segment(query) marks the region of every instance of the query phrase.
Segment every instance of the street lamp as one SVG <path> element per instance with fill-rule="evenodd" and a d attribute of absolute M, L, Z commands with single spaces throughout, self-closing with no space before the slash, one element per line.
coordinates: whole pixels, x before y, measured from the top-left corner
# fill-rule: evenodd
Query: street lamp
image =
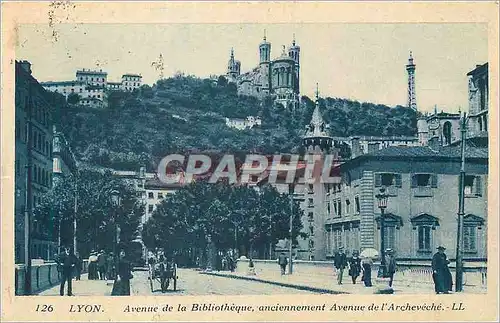
<path fill-rule="evenodd" d="M 118 244 L 120 241 L 119 234 L 119 230 L 117 221 L 118 209 L 121 204 L 121 199 L 120 192 L 117 190 L 113 190 L 111 193 L 111 201 L 114 207 L 114 212 L 113 221 L 115 229 L 115 235 L 114 239 L 113 252 L 116 258 L 117 255 L 116 251 L 117 252 L 116 248 Z"/>
<path fill-rule="evenodd" d="M 388 194 L 386 194 L 386 190 L 383 186 L 380 190 L 380 193 L 375 196 L 378 201 L 378 206 L 381 212 L 380 218 L 381 246 L 381 264 L 378 273 L 378 277 L 386 277 L 385 258 L 385 237 L 384 233 L 385 229 L 384 216 L 384 211 L 387 206 L 388 198 Z"/>
<path fill-rule="evenodd" d="M 293 274 L 293 221 L 293 200 L 294 188 L 294 183 L 289 184 L 289 196 L 290 208 L 289 229 L 289 237 L 290 241 L 289 250 L 289 274 Z"/>

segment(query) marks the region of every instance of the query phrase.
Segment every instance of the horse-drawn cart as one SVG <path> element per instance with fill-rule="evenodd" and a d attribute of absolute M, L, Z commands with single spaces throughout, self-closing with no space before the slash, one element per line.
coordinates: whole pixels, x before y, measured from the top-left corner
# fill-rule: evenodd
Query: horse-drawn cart
<path fill-rule="evenodd" d="M 178 280 L 177 271 L 177 264 L 172 261 L 164 262 L 166 261 L 162 261 L 149 265 L 149 278 L 151 290 L 153 292 L 155 291 L 154 286 L 156 281 L 160 286 L 162 293 L 166 292 L 170 284 L 170 280 L 173 280 L 173 290 L 176 291 L 177 289 L 177 278 Z"/>

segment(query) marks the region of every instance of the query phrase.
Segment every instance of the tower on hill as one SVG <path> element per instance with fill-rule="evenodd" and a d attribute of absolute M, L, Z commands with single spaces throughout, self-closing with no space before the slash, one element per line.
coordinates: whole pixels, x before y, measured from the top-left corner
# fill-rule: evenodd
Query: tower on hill
<path fill-rule="evenodd" d="M 406 68 L 408 75 L 408 107 L 414 110 L 415 111 L 417 111 L 416 93 L 415 88 L 415 70 L 416 66 L 414 63 L 412 53 L 410 50 L 410 54 L 409 58 L 407 66 L 406 64 Z"/>

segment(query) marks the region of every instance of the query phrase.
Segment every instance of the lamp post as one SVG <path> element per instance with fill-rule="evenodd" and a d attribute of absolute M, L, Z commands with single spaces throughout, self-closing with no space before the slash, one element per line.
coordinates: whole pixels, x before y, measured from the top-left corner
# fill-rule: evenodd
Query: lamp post
<path fill-rule="evenodd" d="M 463 289 L 463 233 L 464 209 L 464 202 L 465 170 L 465 157 L 466 143 L 467 121 L 467 117 L 465 112 L 461 121 L 461 168 L 459 178 L 459 205 L 457 223 L 458 227 L 457 231 L 456 260 L 456 264 L 455 291 L 460 293 Z"/>
<path fill-rule="evenodd" d="M 380 228 L 381 236 L 380 240 L 381 246 L 381 253 L 380 251 L 381 259 L 381 264 L 378 273 L 378 277 L 386 277 L 385 254 L 385 234 L 384 212 L 387 205 L 388 198 L 388 194 L 386 194 L 386 188 L 381 188 L 379 193 L 375 196 L 378 201 L 378 206 L 381 212 L 380 219 Z"/>
<path fill-rule="evenodd" d="M 116 258 L 117 254 L 116 252 L 117 250 L 117 246 L 120 241 L 119 240 L 119 232 L 117 220 L 118 213 L 118 209 L 121 204 L 121 199 L 120 192 L 116 189 L 111 192 L 111 200 L 114 207 L 114 213 L 113 220 L 115 231 L 114 242 L 113 249 L 113 253 Z"/>
<path fill-rule="evenodd" d="M 294 183 L 290 183 L 292 184 L 289 184 L 290 214 L 289 223 L 289 237 L 290 241 L 289 248 L 289 274 L 293 274 L 293 199 L 294 187 Z"/>

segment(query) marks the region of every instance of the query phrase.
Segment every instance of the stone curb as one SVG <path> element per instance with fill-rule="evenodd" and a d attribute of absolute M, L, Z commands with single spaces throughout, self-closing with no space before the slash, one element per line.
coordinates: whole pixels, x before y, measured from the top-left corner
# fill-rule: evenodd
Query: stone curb
<path fill-rule="evenodd" d="M 200 272 L 200 274 L 210 275 L 215 276 L 229 278 L 245 280 L 249 281 L 253 281 L 270 284 L 297 289 L 328 294 L 349 294 L 348 292 L 338 291 L 322 288 L 313 287 L 305 285 L 295 284 L 288 283 L 275 281 L 262 279 L 253 277 L 248 277 L 230 274 L 221 274 L 213 272 Z"/>

